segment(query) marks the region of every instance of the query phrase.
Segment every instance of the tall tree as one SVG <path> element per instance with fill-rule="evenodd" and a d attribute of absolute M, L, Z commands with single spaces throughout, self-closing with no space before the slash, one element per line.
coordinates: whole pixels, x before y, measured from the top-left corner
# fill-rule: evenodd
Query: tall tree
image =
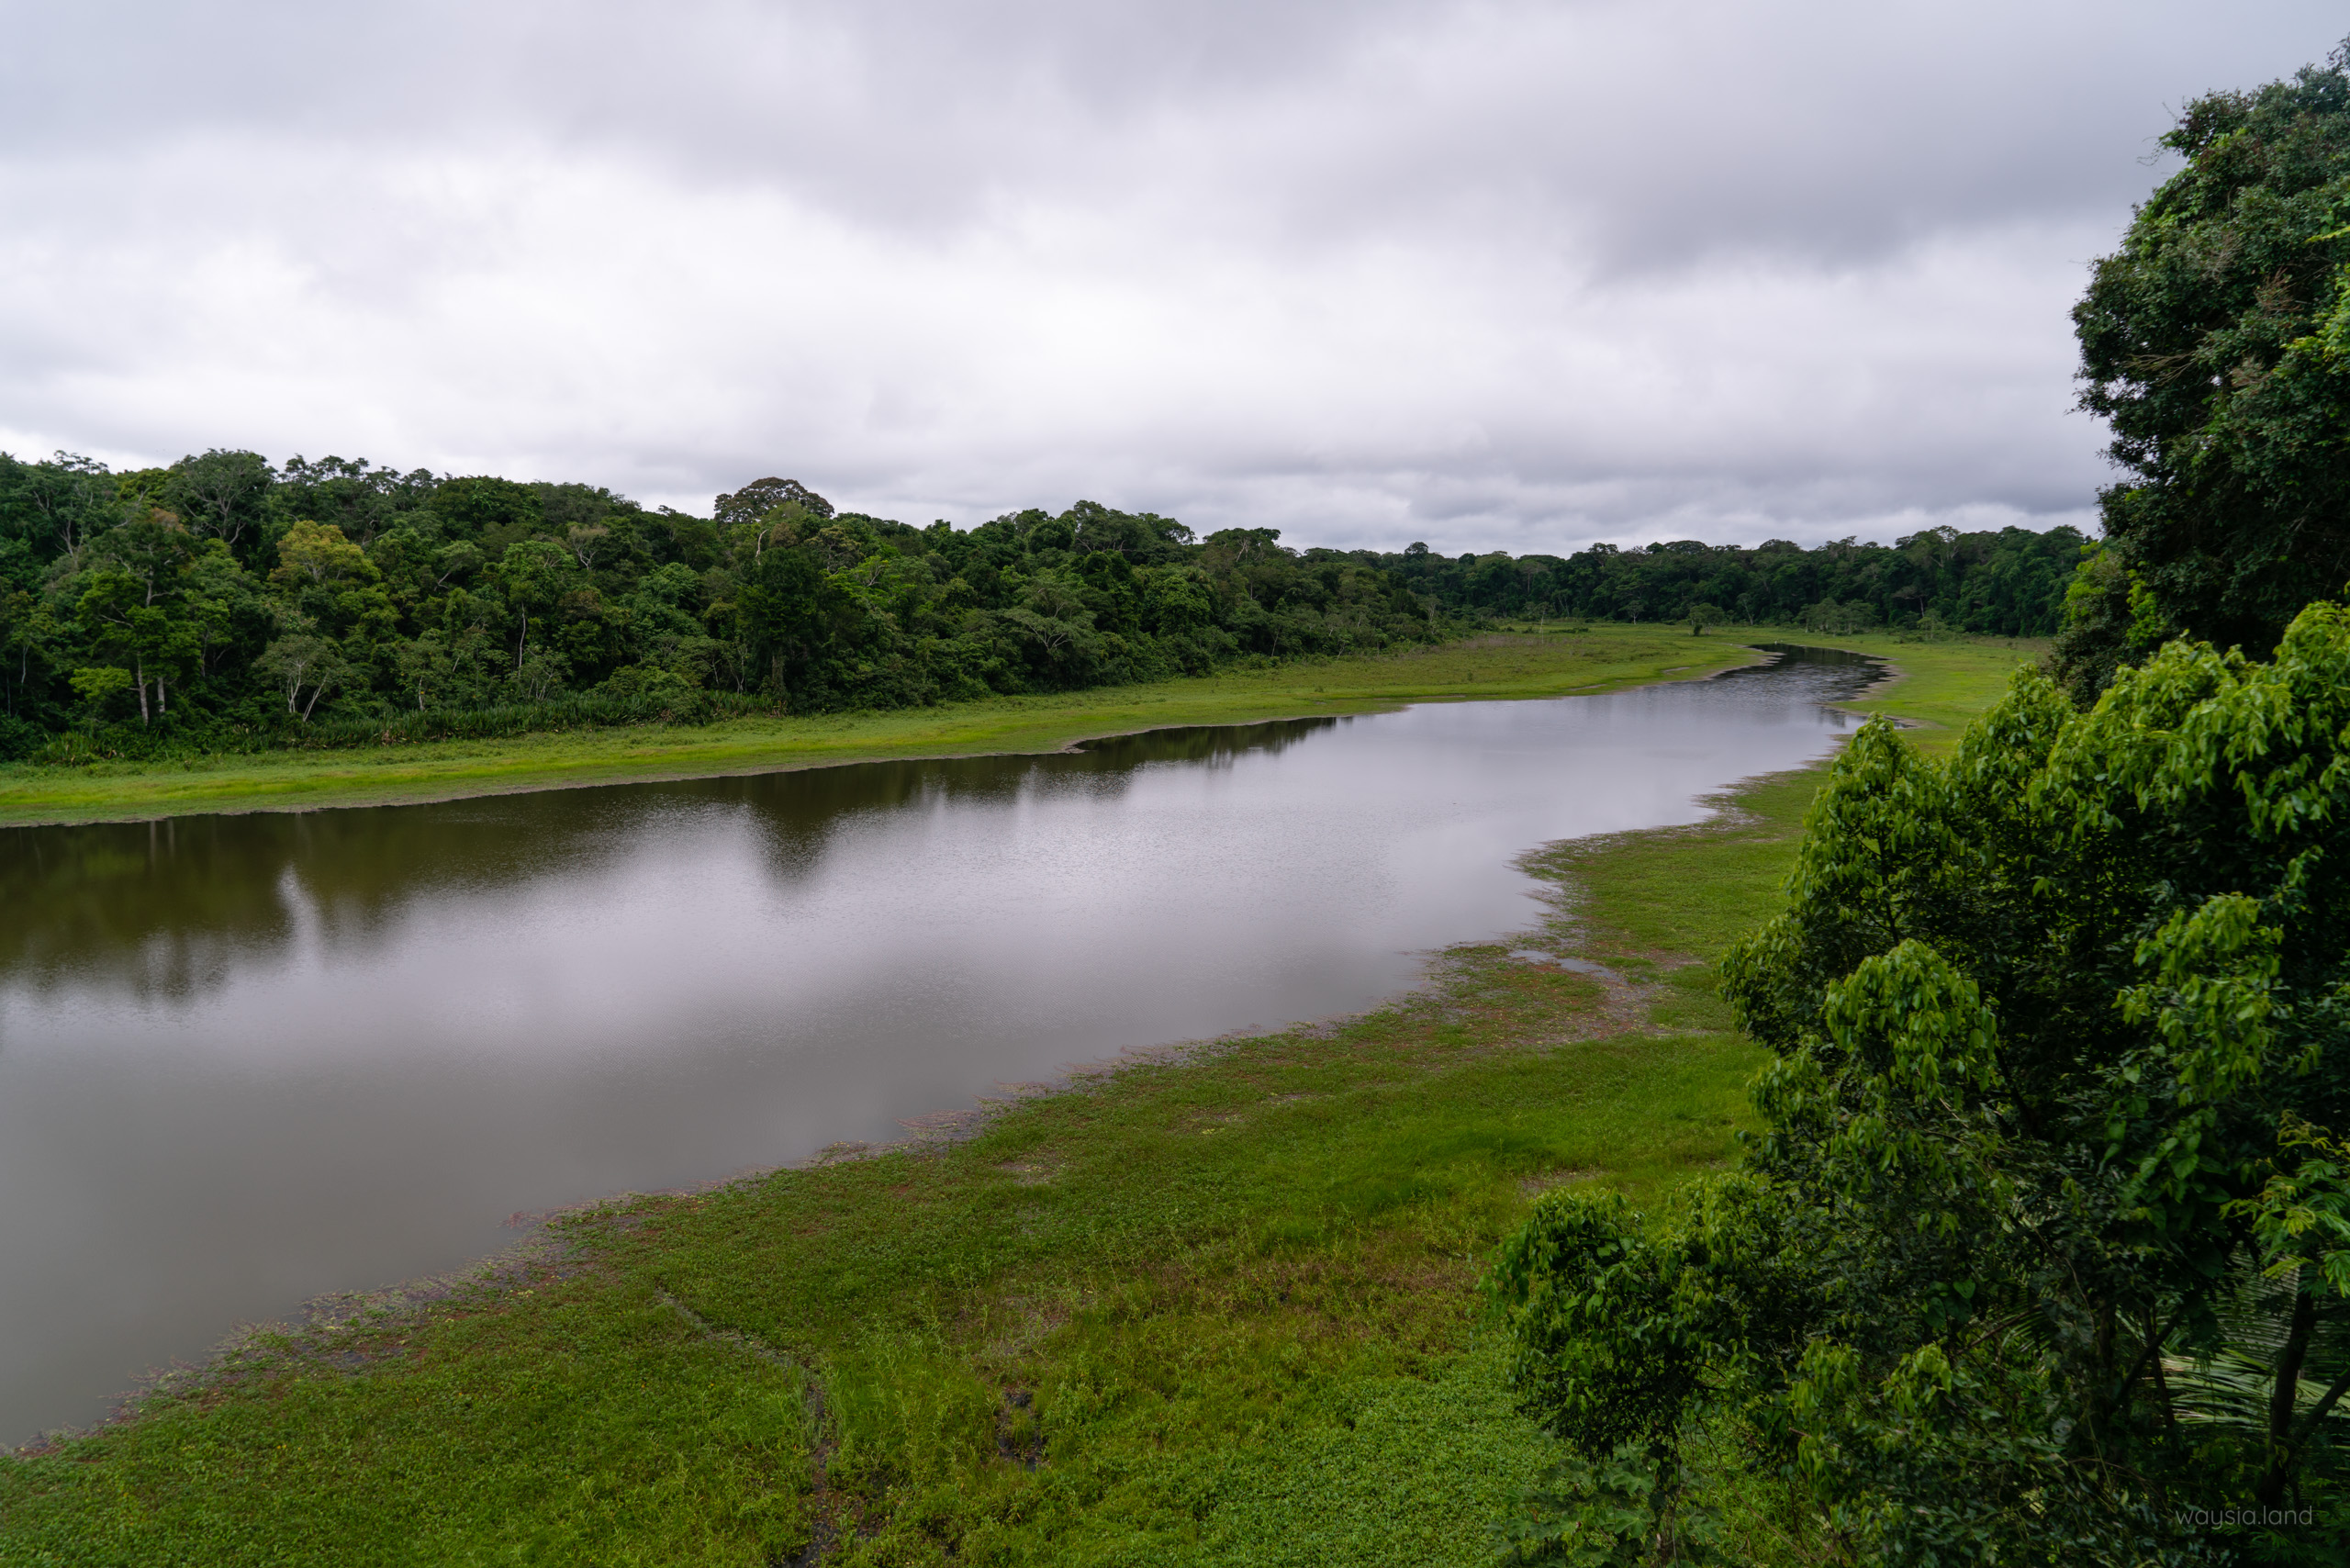
<path fill-rule="evenodd" d="M 115 486 L 105 464 L 59 450 L 50 461 L 27 465 L 0 453 L 0 535 L 26 541 L 46 560 L 55 554 L 75 560 L 89 539 L 120 516 Z"/>
<path fill-rule="evenodd" d="M 320 698 L 344 683 L 351 674 L 349 664 L 333 640 L 299 629 L 271 643 L 254 663 L 256 671 L 275 683 L 284 695 L 287 712 L 307 725 Z"/>
<path fill-rule="evenodd" d="M 2251 92 L 2218 92 L 2189 103 L 2162 143 L 2186 162 L 2140 208 L 2119 250 L 2099 261 L 2074 315 L 2082 357 L 2082 407 L 2111 423 L 2111 456 L 2128 476 L 2100 498 L 2109 565 L 2085 577 L 2058 653 L 2076 698 L 2101 689 L 2117 665 L 2180 633 L 2266 657 L 2301 605 L 2342 591 L 2350 565 L 2350 364 L 2342 317 L 2350 241 L 2343 198 L 2350 173 L 2350 51 L 2348 45 L 2323 63 Z"/>
<path fill-rule="evenodd" d="M 221 538 L 233 551 L 249 536 L 258 537 L 276 474 L 267 459 L 255 453 L 215 448 L 199 456 L 185 456 L 171 469 L 163 486 L 162 500 L 197 533 Z"/>
<path fill-rule="evenodd" d="M 470 476 L 445 479 L 432 491 L 428 505 L 453 539 L 470 540 L 535 528 L 543 520 L 541 496 L 530 486 L 493 476 Z"/>
<path fill-rule="evenodd" d="M 520 671 L 525 664 L 534 616 L 543 618 L 558 603 L 576 580 L 574 563 L 567 550 L 544 541 L 528 541 L 510 545 L 493 572 L 515 622 L 515 670 Z"/>
<path fill-rule="evenodd" d="M 401 513 L 421 506 L 437 483 L 428 470 L 417 470 L 405 475 L 388 467 L 373 467 L 365 458 L 352 460 L 330 454 L 314 462 L 297 454 L 283 465 L 276 491 L 281 515 L 306 518 L 338 528 L 348 538 L 364 548 Z"/>
<path fill-rule="evenodd" d="M 151 586 L 110 563 L 88 574 L 76 605 L 76 617 L 91 652 L 116 667 L 127 667 L 136 691 L 141 726 L 168 711 L 167 678 L 183 678 L 200 658 L 200 638 L 188 622 L 177 592 L 157 593 Z"/>
<path fill-rule="evenodd" d="M 127 664 L 136 689 L 142 726 L 168 710 L 168 682 L 183 679 L 200 661 L 201 636 L 187 616 L 183 573 L 196 553 L 196 542 L 173 513 L 151 510 L 101 535 L 87 553 L 92 568 L 81 577 L 75 615 L 94 653 Z"/>
<path fill-rule="evenodd" d="M 722 530 L 759 521 L 770 510 L 789 504 L 796 504 L 816 518 L 829 519 L 836 514 L 831 502 L 795 480 L 770 476 L 756 480 L 736 491 L 715 497 L 713 521 Z"/>

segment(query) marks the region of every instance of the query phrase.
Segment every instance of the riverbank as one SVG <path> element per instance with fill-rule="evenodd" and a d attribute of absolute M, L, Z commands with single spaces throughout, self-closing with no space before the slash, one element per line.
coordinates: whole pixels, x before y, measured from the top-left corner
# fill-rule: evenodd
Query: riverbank
<path fill-rule="evenodd" d="M 0 1467 L 0 1562 L 473 1561 L 791 1562 L 829 1545 L 832 1562 L 1468 1562 L 1484 1558 L 1487 1525 L 1548 1460 L 1541 1438 L 1511 1412 L 1492 1347 L 1478 1339 L 1471 1288 L 1480 1261 L 1542 1190 L 1573 1181 L 1647 1193 L 1727 1160 L 1759 1052 L 1729 1033 L 1703 962 L 1771 909 L 1818 773 L 1750 782 L 1715 824 L 1559 846 L 1528 862 L 1560 890 L 1550 919 L 1515 940 L 1447 953 L 1426 989 L 1354 1020 L 1207 1047 L 1008 1107 L 970 1137 L 775 1174 L 697 1195 L 640 1198 L 569 1217 L 541 1259 L 437 1301 L 255 1340 L 244 1360 L 162 1391 L 133 1420 Z M 1871 706 L 1939 723 L 1976 691 L 1995 695 L 2012 652 L 1932 644 Z"/>
<path fill-rule="evenodd" d="M 1393 654 L 1300 662 L 1181 680 L 882 712 L 746 720 L 693 728 L 639 726 L 351 750 L 287 752 L 167 764 L 98 764 L 84 767 L 0 767 L 0 826 L 151 819 L 173 815 L 405 803 L 578 786 L 757 773 L 867 761 L 1058 751 L 1085 741 L 1150 729 L 1387 711 L 1416 701 L 1549 696 L 1602 691 L 1676 676 L 1698 677 L 1755 658 L 1731 636 L 1690 637 L 1685 629 L 1628 627 L 1547 636 L 1495 634 Z"/>
<path fill-rule="evenodd" d="M 1775 640 L 1841 648 L 1886 661 L 1892 672 L 1888 678 L 1844 707 L 1858 712 L 1883 711 L 1895 714 L 1917 733 L 1912 739 L 1930 751 L 1952 745 L 1967 722 L 1998 700 L 2016 666 L 2040 661 L 2051 647 L 2047 639 L 1956 638 L 1919 642 L 1883 634 L 1834 637 L 1780 632 Z M 1767 640 L 1758 632 L 1747 640 Z"/>

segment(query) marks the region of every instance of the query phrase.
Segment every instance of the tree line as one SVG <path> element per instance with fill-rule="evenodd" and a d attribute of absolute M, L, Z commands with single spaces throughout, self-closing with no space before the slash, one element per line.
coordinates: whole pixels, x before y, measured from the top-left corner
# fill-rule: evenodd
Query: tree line
<path fill-rule="evenodd" d="M 253 452 L 216 450 L 160 468 L 118 473 L 81 457 L 0 463 L 0 752 L 58 759 L 382 734 L 473 734 L 565 722 L 888 707 L 1203 673 L 1237 659 L 1375 651 L 1442 634 L 1443 619 L 1404 579 L 1365 554 L 1284 547 L 1273 530 L 1225 529 L 1202 540 L 1174 520 L 1081 502 L 1059 513 L 1026 510 L 965 530 L 845 513 L 795 480 L 767 477 L 717 498 L 708 517 L 640 506 L 600 487 L 399 471 L 338 457 L 273 464 Z"/>
<path fill-rule="evenodd" d="M 1693 618 L 1761 625 L 1797 625 L 1830 633 L 1909 628 L 2015 637 L 2050 637 L 2062 626 L 2067 594 L 2089 543 L 2077 530 L 2062 526 L 2040 533 L 2016 527 L 1969 533 L 1947 527 L 1925 530 L 1888 545 L 1846 539 L 1808 549 L 1783 540 L 1743 548 L 1675 540 L 1628 551 L 1602 543 L 1567 556 L 1493 553 L 1442 556 L 1417 543 L 1380 561 L 1447 610 L 1524 619 L 1577 617 L 1621 622 L 1681 622 Z"/>

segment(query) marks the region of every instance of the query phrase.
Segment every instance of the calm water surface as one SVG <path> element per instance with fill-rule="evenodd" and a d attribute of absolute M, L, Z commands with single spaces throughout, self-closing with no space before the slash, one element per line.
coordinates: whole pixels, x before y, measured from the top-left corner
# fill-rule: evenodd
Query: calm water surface
<path fill-rule="evenodd" d="M 510 1240 L 509 1214 L 801 1159 L 833 1140 L 900 1137 L 896 1121 L 1125 1048 L 1358 1010 L 1412 983 L 1427 949 L 1521 928 L 1537 912 L 1513 857 L 1545 840 L 1701 819 L 1699 797 L 1737 778 L 1818 757 L 1850 721 L 1819 706 L 1866 678 L 1850 664 L 1784 659 L 1774 668 L 1602 697 L 1432 705 L 1387 715 L 1157 733 L 1062 756 L 861 765 L 743 778 L 579 790 L 435 805 L 0 833 L 0 1444 L 96 1417 L 149 1367 L 201 1355 L 239 1322 L 288 1315 L 307 1297 L 452 1268 Z"/>

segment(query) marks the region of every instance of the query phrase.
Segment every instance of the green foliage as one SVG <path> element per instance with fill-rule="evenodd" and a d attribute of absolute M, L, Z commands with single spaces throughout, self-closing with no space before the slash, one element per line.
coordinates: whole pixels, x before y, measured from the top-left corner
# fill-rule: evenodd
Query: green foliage
<path fill-rule="evenodd" d="M 1491 1281 L 1522 1346 L 1516 1378 L 1530 1410 L 1593 1462 L 1636 1439 L 1661 1465 L 1705 1422 L 1729 1421 L 1754 1474 L 1793 1477 L 1787 1532 L 1825 1531 L 1869 1561 L 2186 1559 L 2201 1549 L 2177 1510 L 2300 1499 L 2336 1508 L 2345 1477 L 2326 1425 L 2350 1379 L 2350 1194 L 2330 1129 L 2350 1125 L 2350 610 L 2315 604 L 2293 622 L 2270 665 L 2177 641 L 2078 713 L 2043 676 L 2027 670 L 1943 762 L 1922 756 L 1880 720 L 1856 736 L 1813 807 L 1781 914 L 1730 951 L 1721 972 L 1739 1021 L 1774 1053 L 1754 1092 L 1765 1122 L 1747 1167 L 1646 1221 L 1595 1199 L 1551 1199 L 1504 1253 Z M 2173 1367 L 2190 1389 L 2255 1353 L 2272 1394 L 2256 1427 L 2184 1420 Z"/>
<path fill-rule="evenodd" d="M 756 480 L 739 490 L 717 497 L 713 506 L 713 521 L 722 530 L 758 522 L 781 507 L 794 507 L 820 520 L 829 520 L 834 513 L 831 503 L 791 478 L 768 477 Z"/>
<path fill-rule="evenodd" d="M 1524 1494 L 1519 1513 L 1504 1526 L 1505 1561 L 1511 1563 L 1558 1563 L 1578 1568 L 1633 1568 L 1655 1561 L 1697 1563 L 1720 1562 L 1721 1521 L 1716 1510 L 1687 1501 L 1694 1477 L 1673 1457 L 1629 1441 L 1595 1460 L 1576 1455 L 1561 1464 L 1543 1484 Z"/>
<path fill-rule="evenodd" d="M 1608 1457 L 1626 1445 L 1648 1448 L 1668 1445 L 1695 1389 L 1706 1350 L 1695 1326 L 1669 1311 L 1686 1260 L 1646 1243 L 1639 1220 L 1618 1193 L 1550 1203 L 1503 1249 L 1491 1275 L 1492 1287 L 1516 1308 L 1518 1350 L 1513 1376 L 1552 1416 L 1559 1429 L 1585 1457 Z"/>
<path fill-rule="evenodd" d="M 2113 457 L 2128 476 L 2101 498 L 2107 554 L 2086 563 L 2059 649 L 2069 685 L 2090 699 L 2121 665 L 2179 633 L 2265 656 L 2303 604 L 2340 589 L 2350 540 L 2350 466 L 2339 433 L 2350 413 L 2350 293 L 2343 287 L 2350 250 L 2344 199 L 2350 191 L 2350 57 L 2339 50 L 2326 62 L 2252 92 L 2217 93 L 2190 102 L 2163 144 L 2186 162 L 2139 210 L 2119 251 L 2097 263 L 2090 287 L 2073 313 L 2082 353 L 2083 407 L 2111 422 Z"/>
<path fill-rule="evenodd" d="M 444 478 L 433 487 L 425 504 L 450 538 L 475 542 L 490 541 L 499 549 L 543 521 L 542 499 L 532 487 L 493 476 Z"/>
<path fill-rule="evenodd" d="M 129 476 L 68 454 L 31 465 L 0 454 L 0 601 L 9 661 L 0 680 L 12 753 L 84 756 L 61 739 L 93 716 L 138 730 L 106 745 L 114 755 L 178 755 L 384 730 L 407 714 L 503 709 L 609 695 L 623 709 L 684 715 L 711 689 L 798 713 L 900 708 L 998 694 L 1063 691 L 1197 674 L 1254 659 L 1374 651 L 1429 641 L 1446 630 L 1375 556 L 1286 550 L 1271 530 L 1231 531 L 1203 545 L 1174 521 L 1080 502 L 1062 515 L 1021 511 L 967 532 L 848 514 L 792 479 L 765 478 L 718 498 L 711 521 L 643 509 L 600 487 L 398 472 L 333 455 L 272 467 L 256 454 L 219 451 Z M 72 670 L 127 667 L 135 703 L 78 700 Z"/>
<path fill-rule="evenodd" d="M 1286 548 L 1272 529 L 1225 529 L 1203 542 L 1175 520 L 1080 501 L 1061 514 L 1022 510 L 965 531 L 845 513 L 796 480 L 767 477 L 716 498 L 710 520 L 650 510 L 596 487 L 402 472 L 338 456 L 288 459 L 278 470 L 252 453 L 217 451 L 130 476 L 66 454 L 31 465 L 0 454 L 0 692 L 11 754 L 64 758 L 91 714 L 69 683 L 73 668 L 129 666 L 138 701 L 104 717 L 138 732 L 101 738 L 109 756 L 184 756 L 385 731 L 404 715 L 562 703 L 597 693 L 683 715 L 701 690 L 762 700 L 771 711 L 829 713 L 1144 683 L 1291 657 L 1371 653 L 1440 641 L 1469 617 L 1565 614 L 1637 622 L 1798 621 L 1842 636 L 1875 625 L 2037 634 L 2053 627 L 2077 536 L 1930 531 L 1886 547 L 1842 542 L 1808 552 L 1780 543 L 1744 552 L 1681 542 L 1631 553 L 1599 547 L 1569 559 Z M 151 625 L 100 633 L 74 608 L 105 571 L 129 571 L 142 584 Z M 285 640 L 315 637 L 330 644 L 332 681 L 288 693 Z"/>
<path fill-rule="evenodd" d="M 1601 544 L 1563 558 L 1538 554 L 1515 559 L 1503 553 L 1445 558 L 1418 544 L 1380 561 L 1441 610 L 1510 618 L 1597 617 L 1624 622 L 1771 624 L 1796 625 L 1839 636 L 1875 627 L 1910 628 L 1928 620 L 1942 630 L 2008 636 L 2044 636 L 2058 629 L 2068 580 L 2085 542 L 2076 531 L 2061 527 L 2042 534 L 2017 528 L 1971 533 L 1942 527 L 1899 539 L 1891 546 L 1841 540 L 1809 550 L 1778 540 L 1750 549 L 1678 541 L 1627 551 Z"/>
<path fill-rule="evenodd" d="M 133 683 L 132 672 L 117 666 L 87 666 L 73 670 L 68 681 L 76 697 L 95 710 L 101 708 L 112 698 L 129 690 Z"/>
<path fill-rule="evenodd" d="M 2279 1145 L 2296 1154 L 2289 1169 L 2276 1170 L 2260 1193 L 2233 1204 L 2234 1212 L 2250 1215 L 2260 1250 L 2270 1261 L 2265 1272 L 2272 1279 L 2295 1274 L 2305 1262 L 2336 1295 L 2350 1296 L 2350 1148 L 2288 1113 L 2280 1121 Z"/>
<path fill-rule="evenodd" d="M 1698 1189 L 1680 1225 L 1659 1229 L 1617 1193 L 1554 1194 L 1500 1250 L 1483 1282 L 1488 1298 L 1509 1320 L 1516 1345 L 1510 1373 L 1524 1407 L 1567 1444 L 1571 1458 L 1550 1491 L 1537 1496 L 1510 1536 L 1523 1561 L 1604 1564 L 1659 1560 L 1703 1562 L 1718 1533 L 1713 1509 L 1691 1495 L 1691 1473 L 1683 1457 L 1684 1425 L 1711 1388 L 1749 1375 L 1753 1348 L 1783 1336 L 1802 1316 L 1779 1259 L 1792 1244 L 1787 1210 L 1753 1184 L 1732 1180 Z"/>
<path fill-rule="evenodd" d="M 173 510 L 196 533 L 218 538 L 232 551 L 250 535 L 258 536 L 266 523 L 270 494 L 278 477 L 266 459 L 252 452 L 213 449 L 200 457 L 187 456 L 162 476 L 159 502 Z"/>

